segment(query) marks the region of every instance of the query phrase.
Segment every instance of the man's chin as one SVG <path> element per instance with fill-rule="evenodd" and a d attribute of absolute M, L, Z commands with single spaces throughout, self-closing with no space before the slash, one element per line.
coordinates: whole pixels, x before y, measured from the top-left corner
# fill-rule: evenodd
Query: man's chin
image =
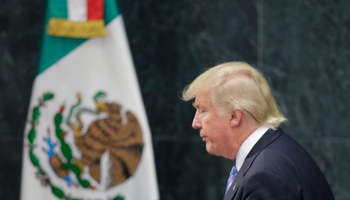
<path fill-rule="evenodd" d="M 209 154 L 217 156 L 213 148 L 207 143 L 206 148 L 207 153 L 209 153 Z"/>

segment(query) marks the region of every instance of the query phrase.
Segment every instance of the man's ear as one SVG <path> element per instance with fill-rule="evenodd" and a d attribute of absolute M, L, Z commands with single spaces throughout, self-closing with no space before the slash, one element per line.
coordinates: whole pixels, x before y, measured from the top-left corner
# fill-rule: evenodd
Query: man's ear
<path fill-rule="evenodd" d="M 243 114 L 241 110 L 235 109 L 237 110 L 233 110 L 231 113 L 231 115 L 230 124 L 232 128 L 236 127 L 240 125 L 242 121 L 242 116 Z"/>

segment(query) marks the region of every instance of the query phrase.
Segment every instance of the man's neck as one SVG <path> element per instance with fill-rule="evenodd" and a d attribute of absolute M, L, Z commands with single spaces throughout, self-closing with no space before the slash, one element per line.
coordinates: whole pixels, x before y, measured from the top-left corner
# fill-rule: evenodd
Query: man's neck
<path fill-rule="evenodd" d="M 258 141 L 265 133 L 265 132 L 270 128 L 266 126 L 262 126 L 257 129 L 251 134 L 246 139 L 242 144 L 239 149 L 236 158 L 236 166 L 238 171 L 239 171 L 246 157 L 254 146 Z"/>

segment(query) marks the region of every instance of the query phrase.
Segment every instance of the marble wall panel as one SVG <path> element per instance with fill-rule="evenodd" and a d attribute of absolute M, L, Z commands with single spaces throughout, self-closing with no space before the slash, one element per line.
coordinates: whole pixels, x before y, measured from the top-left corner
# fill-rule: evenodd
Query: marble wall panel
<path fill-rule="evenodd" d="M 0 166 L 0 199 L 18 200 L 20 191 L 23 138 L 24 127 L 26 119 L 33 80 L 35 76 L 42 29 L 42 22 L 44 14 L 45 0 L 39 0 L 30 1 L 16 0 L 10 1 L 4 0 L 0 0 L 0 153 L 1 157 Z"/>
<path fill-rule="evenodd" d="M 350 126 L 349 120 L 350 114 L 347 110 L 350 106 L 348 99 L 350 95 L 350 83 L 349 79 L 350 71 L 348 64 L 350 60 L 350 52 L 347 47 L 350 41 L 350 16 L 349 12 L 350 4 L 346 1 L 293 1 L 263 1 L 261 29 L 262 49 L 261 64 L 260 68 L 269 77 L 277 99 L 283 111 L 289 119 L 287 126 L 294 135 L 319 136 L 329 136 L 348 137 Z"/>
<path fill-rule="evenodd" d="M 184 199 L 201 199 L 205 200 L 222 199 L 224 195 L 227 181 L 227 177 L 234 163 L 226 159 L 207 154 L 205 147 L 205 143 L 199 140 L 189 140 L 185 141 L 181 140 L 165 141 L 161 140 L 157 140 L 153 142 L 154 146 L 155 151 L 158 181 L 161 199 L 171 200 Z"/>
<path fill-rule="evenodd" d="M 44 14 L 45 1 L 22 1 L 17 0 L 13 1 L 0 1 L 0 15 L 2 19 L 3 28 L 0 32 L 0 111 L 0 127 L 2 131 L 0 133 L 2 138 L 19 138 L 23 136 L 24 125 L 31 92 L 32 83 L 36 73 L 36 67 L 38 59 L 38 53 L 40 45 L 41 32 L 43 27 L 42 22 Z"/>
<path fill-rule="evenodd" d="M 181 1 L 174 1 L 136 0 L 132 1 L 120 0 L 119 5 L 124 18 L 131 49 L 138 75 L 141 88 L 153 135 L 157 136 L 171 135 L 187 135 L 191 130 L 191 122 L 194 111 L 189 104 L 184 104 L 179 98 L 179 92 L 205 69 L 222 62 L 234 60 L 245 60 L 255 64 L 257 59 L 257 15 L 254 1 L 232 1 L 228 0 L 218 1 L 214 3 L 209 0 Z"/>
<path fill-rule="evenodd" d="M 20 184 L 21 178 L 22 149 L 23 141 L 21 137 L 17 139 L 10 139 L 12 140 L 2 139 L 0 141 L 0 153 L 1 157 L 0 166 L 0 199 L 17 200 L 19 199 Z"/>
<path fill-rule="evenodd" d="M 350 107 L 349 77 L 350 73 L 349 63 L 350 59 L 350 52 L 347 47 L 350 40 L 349 32 L 350 28 L 350 4 L 343 0 L 336 1 L 324 0 L 298 1 L 273 1 L 263 0 L 259 12 L 259 28 L 259 67 L 267 77 L 272 86 L 277 100 L 283 112 L 289 120 L 283 127 L 287 133 L 297 138 L 315 159 L 320 166 L 331 186 L 336 199 L 349 199 L 350 188 L 347 180 L 350 176 L 346 169 L 350 162 L 349 146 L 350 142 L 349 132 L 350 124 L 350 115 L 348 111 Z"/>
<path fill-rule="evenodd" d="M 347 140 L 331 137 L 326 137 L 324 138 L 318 139 L 301 138 L 297 139 L 313 156 L 315 160 L 318 164 L 325 175 L 333 191 L 336 200 L 345 200 L 349 199 L 350 195 L 350 184 L 348 180 L 350 173 L 348 169 L 349 163 L 350 142 Z"/>

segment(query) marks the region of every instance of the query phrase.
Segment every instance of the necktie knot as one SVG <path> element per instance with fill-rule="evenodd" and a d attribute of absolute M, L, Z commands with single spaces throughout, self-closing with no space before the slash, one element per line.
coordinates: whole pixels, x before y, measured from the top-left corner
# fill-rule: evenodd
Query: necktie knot
<path fill-rule="evenodd" d="M 232 171 L 231 169 L 230 175 L 228 179 L 227 184 L 225 195 L 226 195 L 235 178 L 237 175 L 238 171 L 236 167 L 237 166 L 233 166 Z"/>

